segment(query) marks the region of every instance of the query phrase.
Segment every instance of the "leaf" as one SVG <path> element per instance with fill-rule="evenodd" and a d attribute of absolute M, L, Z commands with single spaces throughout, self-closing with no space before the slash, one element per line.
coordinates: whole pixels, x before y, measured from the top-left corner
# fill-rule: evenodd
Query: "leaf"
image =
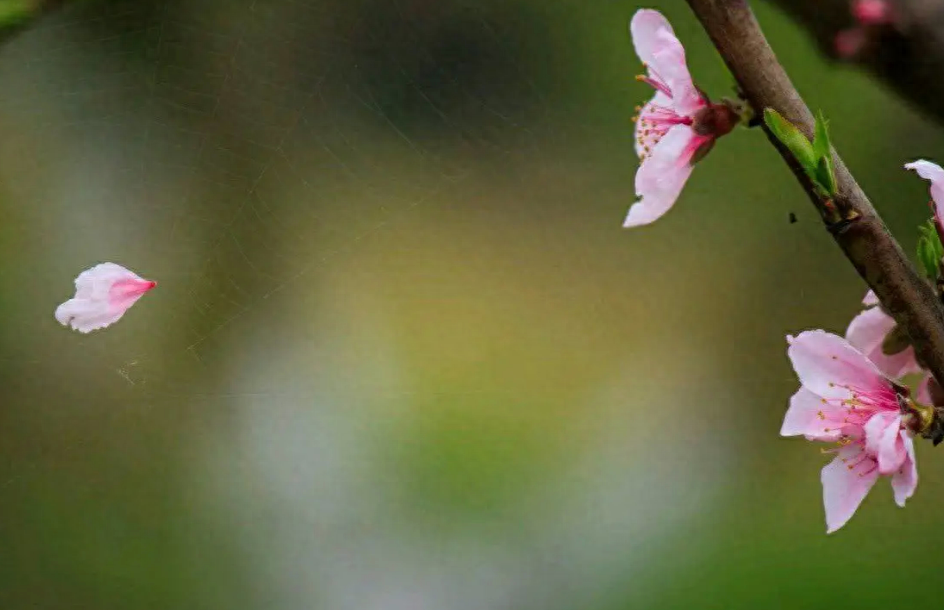
<path fill-rule="evenodd" d="M 816 119 L 814 142 L 810 142 L 797 127 L 788 121 L 774 109 L 766 108 L 764 112 L 765 123 L 776 138 L 789 149 L 813 184 L 820 196 L 828 198 L 836 195 L 837 187 L 832 160 L 831 148 L 825 119 L 821 115 Z"/>
<path fill-rule="evenodd" d="M 928 222 L 932 223 L 932 227 L 929 232 L 930 233 L 928 238 L 936 261 L 939 263 L 944 255 L 944 246 L 941 241 L 937 231 L 933 226 L 933 221 Z"/>
<path fill-rule="evenodd" d="M 815 175 L 816 161 L 816 156 L 812 145 L 806 137 L 800 132 L 798 128 L 788 121 L 773 108 L 765 108 L 764 113 L 765 123 L 772 133 L 782 144 L 786 146 L 811 178 Z"/>
<path fill-rule="evenodd" d="M 939 264 L 940 258 L 935 256 L 935 249 L 932 240 L 925 236 L 919 238 L 917 246 L 917 254 L 918 260 L 926 276 L 932 280 L 937 278 Z"/>
<path fill-rule="evenodd" d="M 919 238 L 917 244 L 917 254 L 918 260 L 926 276 L 932 280 L 937 280 L 941 267 L 942 258 L 944 258 L 944 246 L 942 244 L 933 220 L 929 220 L 918 227 L 919 233 Z"/>
<path fill-rule="evenodd" d="M 831 157 L 831 145 L 828 132 L 828 123 L 821 111 L 817 113 L 814 126 L 814 138 L 813 143 L 814 153 L 817 158 Z"/>
<path fill-rule="evenodd" d="M 836 196 L 837 186 L 832 157 L 832 149 L 828 132 L 828 122 L 820 110 L 817 115 L 814 127 L 814 139 L 813 144 L 814 154 L 817 159 L 817 181 L 827 192 L 831 196 Z"/>
<path fill-rule="evenodd" d="M 819 158 L 817 164 L 815 182 L 826 191 L 829 196 L 835 196 L 837 191 L 837 186 L 832 161 L 831 154 Z"/>

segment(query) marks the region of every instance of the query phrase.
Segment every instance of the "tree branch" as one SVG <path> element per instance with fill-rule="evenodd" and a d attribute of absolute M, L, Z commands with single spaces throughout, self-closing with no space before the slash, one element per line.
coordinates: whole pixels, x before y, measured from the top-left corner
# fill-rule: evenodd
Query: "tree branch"
<path fill-rule="evenodd" d="M 944 49 L 944 0 L 891 0 L 895 14 L 895 25 L 871 28 L 872 41 L 854 61 L 884 82 L 893 90 L 913 105 L 927 112 L 939 120 L 944 121 Z M 838 32 L 854 25 L 849 0 L 770 0 L 808 29 L 824 54 L 835 59 L 835 37 Z"/>
<path fill-rule="evenodd" d="M 859 274 L 874 291 L 884 307 L 907 332 L 918 357 L 940 383 L 944 379 L 944 309 L 935 292 L 909 261 L 837 154 L 833 152 L 838 188 L 838 195 L 831 200 L 820 198 L 792 155 L 767 130 L 767 135 L 791 168 L 803 187 L 826 221 L 827 227 Z M 813 116 L 792 84 L 766 40 L 746 0 L 687 0 L 737 81 L 745 98 L 759 115 L 768 107 L 776 110 L 795 125 L 810 139 L 813 134 Z"/>
<path fill-rule="evenodd" d="M 0 45 L 5 44 L 20 32 L 26 29 L 36 20 L 42 16 L 57 9 L 65 4 L 70 0 L 0 0 Z"/>

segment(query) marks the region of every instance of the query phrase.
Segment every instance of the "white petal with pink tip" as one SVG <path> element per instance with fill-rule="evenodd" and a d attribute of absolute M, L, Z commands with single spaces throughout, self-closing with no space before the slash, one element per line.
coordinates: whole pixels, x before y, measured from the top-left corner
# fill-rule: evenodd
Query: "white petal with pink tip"
<path fill-rule="evenodd" d="M 144 279 L 122 266 L 109 262 L 100 264 L 82 272 L 75 280 L 76 292 L 75 297 L 65 302 L 56 309 L 55 316 L 60 323 L 81 332 L 86 333 L 109 326 L 121 318 L 128 309 L 142 296 L 156 286 L 155 282 Z"/>

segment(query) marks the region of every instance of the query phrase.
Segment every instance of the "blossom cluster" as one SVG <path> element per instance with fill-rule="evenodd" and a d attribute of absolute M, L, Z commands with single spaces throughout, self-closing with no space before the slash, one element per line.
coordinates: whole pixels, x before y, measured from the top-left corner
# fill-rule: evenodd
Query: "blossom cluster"
<path fill-rule="evenodd" d="M 921 366 L 907 336 L 870 290 L 863 300 L 864 309 L 850 322 L 844 337 L 821 330 L 809 330 L 787 338 L 787 354 L 800 381 L 800 389 L 791 397 L 780 433 L 832 445 L 823 451 L 834 456 L 821 472 L 827 532 L 834 532 L 849 521 L 871 488 L 882 476 L 890 480 L 896 503 L 901 507 L 914 493 L 918 480 L 913 437 L 926 431 L 933 415 L 930 387 L 934 380 Z M 638 200 L 630 209 L 624 227 L 646 226 L 666 214 L 676 202 L 697 161 L 744 119 L 731 102 L 714 103 L 694 84 L 686 63 L 685 50 L 667 20 L 655 10 L 639 10 L 629 24 L 633 43 L 647 73 L 636 78 L 655 89 L 652 99 L 639 108 L 635 120 L 636 149 L 641 161 L 635 183 Z M 825 121 L 817 123 L 817 139 L 811 143 L 772 108 L 767 114 L 777 121 L 767 125 L 806 169 L 824 197 L 830 197 L 835 187 Z M 936 275 L 941 264 L 942 207 L 944 203 L 944 168 L 921 159 L 905 166 L 930 181 L 935 230 L 930 229 L 936 248 L 928 248 L 931 273 Z M 856 0 L 853 4 L 855 19 L 864 26 L 883 25 L 893 19 L 884 0 Z M 905 385 L 906 379 L 918 378 L 914 393 Z"/>

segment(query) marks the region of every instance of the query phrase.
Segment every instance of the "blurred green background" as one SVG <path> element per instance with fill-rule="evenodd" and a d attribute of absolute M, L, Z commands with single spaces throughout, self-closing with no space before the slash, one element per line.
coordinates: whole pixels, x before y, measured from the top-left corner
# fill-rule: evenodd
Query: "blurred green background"
<path fill-rule="evenodd" d="M 633 107 L 648 97 L 626 29 L 634 2 L 507 0 L 127 0 L 74 4 L 26 31 L 0 50 L 0 608 L 355 610 L 888 608 L 939 607 L 944 457 L 923 442 L 918 448 L 921 485 L 906 509 L 895 508 L 887 481 L 881 481 L 851 523 L 826 537 L 818 472 L 827 460 L 811 443 L 778 437 L 782 414 L 798 383 L 785 356 L 785 334 L 816 326 L 843 333 L 865 291 L 781 161 L 759 132 L 736 131 L 699 164 L 675 209 L 652 227 L 628 231 L 620 226 L 634 195 Z M 766 34 L 808 103 L 829 115 L 836 146 L 908 251 L 926 214 L 927 185 L 900 167 L 917 156 L 944 160 L 942 130 L 862 74 L 821 60 L 804 34 L 766 3 L 756 4 Z M 108 259 L 160 283 L 113 328 L 86 336 L 59 327 L 52 315 L 80 270 Z M 732 81 L 683 1 L 650 2 L 665 12 L 687 46 L 691 72 L 713 98 L 731 94 Z"/>

